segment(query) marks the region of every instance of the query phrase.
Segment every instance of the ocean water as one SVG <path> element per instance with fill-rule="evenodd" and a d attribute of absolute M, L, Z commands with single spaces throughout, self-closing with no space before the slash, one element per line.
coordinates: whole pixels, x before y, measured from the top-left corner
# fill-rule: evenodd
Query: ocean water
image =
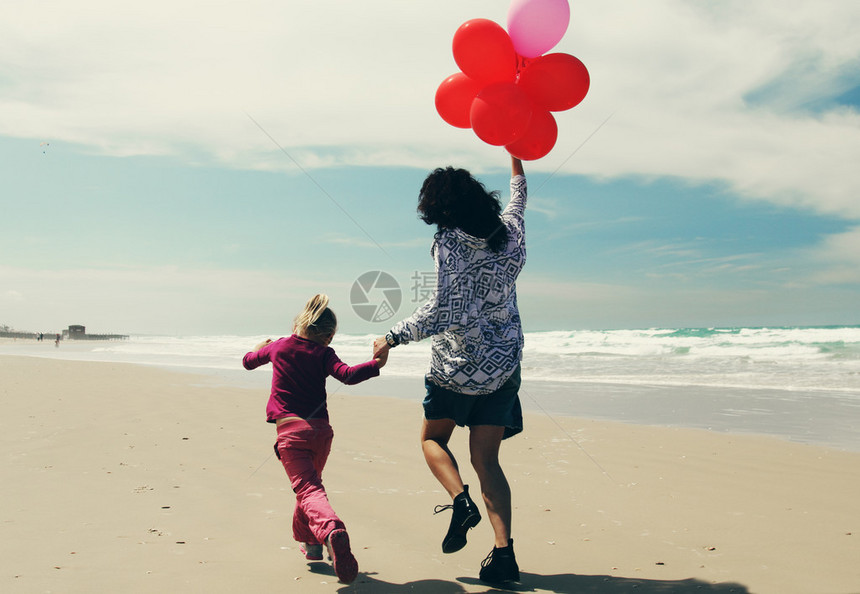
<path fill-rule="evenodd" d="M 634 422 L 770 434 L 806 442 L 825 444 L 860 451 L 860 326 L 835 327 L 721 328 L 556 331 L 526 333 L 522 397 L 524 406 L 550 415 L 561 414 Z M 51 342 L 16 341 L 0 343 L 0 354 L 17 354 L 64 359 L 142 364 L 206 374 L 217 381 L 265 389 L 271 377 L 264 369 L 249 373 L 241 368 L 241 357 L 266 336 L 132 336 L 129 340 L 103 342 L 63 341 L 58 348 Z M 346 389 L 358 394 L 378 394 L 419 399 L 424 393 L 421 380 L 429 361 L 429 340 L 393 349 L 382 378 Z M 374 336 L 339 334 L 331 345 L 345 362 L 353 364 L 369 359 Z"/>

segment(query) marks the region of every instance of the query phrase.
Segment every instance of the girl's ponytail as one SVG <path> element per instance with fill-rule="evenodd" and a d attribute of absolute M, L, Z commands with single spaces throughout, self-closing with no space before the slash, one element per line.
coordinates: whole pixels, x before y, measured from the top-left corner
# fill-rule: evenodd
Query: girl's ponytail
<path fill-rule="evenodd" d="M 294 325 L 294 332 L 300 332 L 306 334 L 312 338 L 323 338 L 332 336 L 335 332 L 337 327 L 337 320 L 333 311 L 328 308 L 329 299 L 327 295 L 323 294 L 317 294 L 308 301 L 300 314 L 295 318 Z"/>

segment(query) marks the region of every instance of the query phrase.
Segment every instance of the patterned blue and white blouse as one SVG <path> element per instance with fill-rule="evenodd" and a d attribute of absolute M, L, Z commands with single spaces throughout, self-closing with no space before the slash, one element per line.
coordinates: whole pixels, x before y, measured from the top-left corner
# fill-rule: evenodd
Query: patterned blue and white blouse
<path fill-rule="evenodd" d="M 458 229 L 447 229 L 438 234 L 431 249 L 436 271 L 436 287 L 431 297 L 408 318 L 396 324 L 390 331 L 402 343 L 420 340 L 432 336 L 431 367 L 425 378 L 435 384 L 458 393 L 476 395 L 487 394 L 497 390 L 511 376 L 522 358 L 523 336 L 517 302 L 515 282 L 526 261 L 524 214 L 527 198 L 526 177 L 518 175 L 511 178 L 511 200 L 500 216 L 508 232 L 508 244 L 496 254 L 490 250 L 486 240 L 469 235 Z"/>

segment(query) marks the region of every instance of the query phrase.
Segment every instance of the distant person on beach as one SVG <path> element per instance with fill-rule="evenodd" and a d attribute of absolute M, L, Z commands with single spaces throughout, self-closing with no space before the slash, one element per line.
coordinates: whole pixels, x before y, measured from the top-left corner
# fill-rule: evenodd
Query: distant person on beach
<path fill-rule="evenodd" d="M 351 583 L 357 576 L 358 564 L 351 550 L 349 538 L 344 524 L 331 507 L 321 477 L 332 445 L 333 433 L 329 420 L 325 382 L 329 375 L 346 384 L 355 384 L 379 375 L 379 369 L 387 362 L 387 353 L 382 353 L 370 361 L 351 367 L 342 362 L 329 345 L 337 329 L 337 320 L 333 311 L 328 308 L 329 297 L 318 294 L 309 300 L 295 320 L 292 336 L 275 340 L 267 339 L 243 357 L 243 365 L 248 371 L 270 362 L 273 367 L 272 385 L 267 407 L 267 421 L 276 425 L 277 435 L 275 450 L 285 469 L 297 498 L 292 526 L 294 539 L 301 544 L 301 550 L 307 560 L 323 560 L 322 545 L 326 545 L 337 576 L 342 583 Z"/>
<path fill-rule="evenodd" d="M 453 509 L 449 529 L 442 542 L 443 553 L 454 553 L 466 545 L 466 532 L 480 521 L 481 515 L 461 477 L 456 459 L 447 445 L 456 425 L 470 427 L 470 459 L 480 482 L 481 492 L 494 533 L 494 547 L 481 566 L 479 578 L 490 585 L 520 581 L 511 535 L 511 492 L 498 458 L 501 441 L 522 431 L 522 414 L 519 394 L 523 337 L 514 284 L 526 261 L 524 217 L 527 194 L 526 182 L 521 161 L 512 157 L 511 200 L 503 212 L 496 192 L 488 192 L 468 171 L 449 167 L 431 172 L 420 190 L 418 210 L 424 222 L 438 226 L 431 252 L 435 261 L 436 284 L 433 296 L 410 317 L 394 325 L 389 332 L 374 342 L 374 356 L 382 356 L 397 345 L 432 337 L 431 366 L 425 378 L 424 420 L 421 435 L 424 457 L 431 471 L 452 498 L 452 504 L 437 507 L 436 512 Z"/>

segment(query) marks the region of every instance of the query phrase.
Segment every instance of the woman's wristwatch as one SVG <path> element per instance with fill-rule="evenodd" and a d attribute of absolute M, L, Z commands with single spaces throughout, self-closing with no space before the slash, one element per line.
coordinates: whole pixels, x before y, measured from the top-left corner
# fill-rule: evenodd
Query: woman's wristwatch
<path fill-rule="evenodd" d="M 388 345 L 392 348 L 397 346 L 400 342 L 398 338 L 392 332 L 388 332 L 385 336 L 385 339 Z"/>

